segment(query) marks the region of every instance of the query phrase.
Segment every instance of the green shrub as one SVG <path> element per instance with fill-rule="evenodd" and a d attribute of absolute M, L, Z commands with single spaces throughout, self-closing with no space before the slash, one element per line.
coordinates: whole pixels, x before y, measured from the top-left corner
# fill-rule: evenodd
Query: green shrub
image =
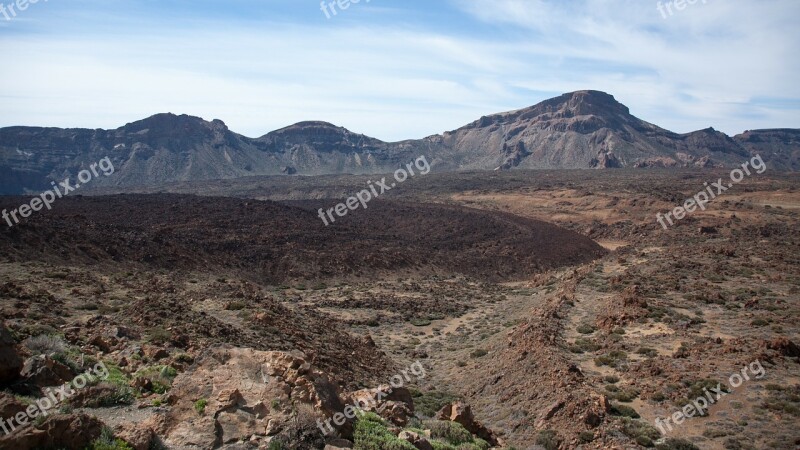
<path fill-rule="evenodd" d="M 664 443 L 656 445 L 656 450 L 700 450 L 699 448 L 690 442 L 682 439 L 674 438 L 668 438 Z"/>
<path fill-rule="evenodd" d="M 590 324 L 581 324 L 576 329 L 578 333 L 583 334 L 591 334 L 593 333 L 598 329 Z"/>
<path fill-rule="evenodd" d="M 205 413 L 205 409 L 208 403 L 208 399 L 198 399 L 194 404 L 194 408 L 196 412 L 200 415 L 204 415 Z"/>
<path fill-rule="evenodd" d="M 170 366 L 156 365 L 139 370 L 135 375 L 136 378 L 145 378 L 150 380 L 152 384 L 152 392 L 159 394 L 165 394 L 172 386 L 172 382 L 178 373 L 176 369 Z"/>
<path fill-rule="evenodd" d="M 653 442 L 661 437 L 661 433 L 654 427 L 643 421 L 635 420 L 625 417 L 622 421 L 621 431 L 626 435 L 636 441 L 640 445 L 647 447 L 653 447 Z"/>
<path fill-rule="evenodd" d="M 368 413 L 356 419 L 354 430 L 354 450 L 417 450 L 414 446 L 408 442 L 399 439 L 389 431 L 381 418 L 373 413 Z"/>
<path fill-rule="evenodd" d="M 418 327 L 423 327 L 428 326 L 432 324 L 432 321 L 426 318 L 415 318 L 411 320 L 411 324 Z"/>
<path fill-rule="evenodd" d="M 431 430 L 431 437 L 434 439 L 438 439 L 455 446 L 472 443 L 474 442 L 474 438 L 470 432 L 460 424 L 456 422 L 435 420 L 428 420 L 423 422 L 425 428 Z"/>
<path fill-rule="evenodd" d="M 123 440 L 115 438 L 112 431 L 108 428 L 102 428 L 101 436 L 93 441 L 86 450 L 133 450 L 133 448 Z"/>
<path fill-rule="evenodd" d="M 604 366 L 604 365 L 615 368 L 620 368 L 623 364 L 627 362 L 627 354 L 623 351 L 613 351 L 605 355 L 600 356 L 594 359 L 595 365 L 600 366 Z"/>
<path fill-rule="evenodd" d="M 458 400 L 460 398 L 447 392 L 432 391 L 423 393 L 418 391 L 414 392 L 414 402 L 416 411 L 424 417 L 432 417 L 442 408 L 446 405 Z"/>

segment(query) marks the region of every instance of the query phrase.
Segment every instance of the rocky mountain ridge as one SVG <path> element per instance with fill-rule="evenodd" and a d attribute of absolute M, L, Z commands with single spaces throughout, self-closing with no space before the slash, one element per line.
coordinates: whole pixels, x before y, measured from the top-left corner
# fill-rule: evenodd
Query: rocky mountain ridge
<path fill-rule="evenodd" d="M 436 171 L 535 169 L 571 169 L 641 167 L 724 167 L 737 165 L 754 153 L 760 153 L 771 168 L 795 171 L 800 167 L 800 129 L 754 130 L 732 137 L 710 128 L 685 134 L 673 133 L 637 118 L 611 95 L 597 91 L 578 91 L 547 100 L 529 108 L 483 117 L 459 129 L 421 139 L 388 143 L 324 122 L 301 122 L 256 138 L 249 138 L 231 131 L 221 120 L 208 121 L 187 115 L 160 114 L 111 130 L 67 129 L 31 127 L 7 127 L 0 130 L 0 194 L 22 194 L 48 189 L 51 181 L 75 176 L 92 163 L 109 156 L 116 170 L 114 177 L 94 179 L 90 186 L 140 187 L 175 182 L 226 179 L 263 175 L 304 175 L 386 173 L 424 154 Z"/>

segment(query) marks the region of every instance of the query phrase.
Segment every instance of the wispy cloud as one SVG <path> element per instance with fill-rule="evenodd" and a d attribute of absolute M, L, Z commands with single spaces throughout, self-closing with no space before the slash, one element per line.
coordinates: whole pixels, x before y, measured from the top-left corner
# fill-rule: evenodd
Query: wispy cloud
<path fill-rule="evenodd" d="M 650 1 L 453 0 L 449 3 L 383 0 L 357 5 L 328 21 L 315 3 L 275 0 L 265 2 L 233 1 L 224 9 L 219 2 L 134 2 L 77 0 L 70 6 L 50 2 L 30 11 L 26 21 L 0 27 L 0 41 L 5 59 L 2 70 L 0 126 L 18 124 L 111 128 L 159 112 L 170 111 L 223 119 L 233 129 L 253 137 L 301 120 L 325 120 L 387 140 L 415 138 L 455 128 L 485 114 L 527 106 L 561 92 L 591 88 L 611 92 L 641 118 L 680 132 L 711 126 L 730 133 L 761 127 L 798 127 L 800 90 L 795 81 L 800 35 L 792 21 L 800 10 L 795 1 L 768 0 L 754 4 L 742 1 L 709 0 L 664 20 Z"/>

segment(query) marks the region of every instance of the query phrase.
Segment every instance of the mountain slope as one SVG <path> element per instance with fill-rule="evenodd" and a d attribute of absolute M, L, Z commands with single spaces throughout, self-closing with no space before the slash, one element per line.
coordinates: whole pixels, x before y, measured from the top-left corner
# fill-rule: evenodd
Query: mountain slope
<path fill-rule="evenodd" d="M 747 152 L 734 141 L 722 133 L 710 129 L 682 135 L 665 130 L 632 116 L 627 107 L 616 101 L 613 96 L 597 91 L 578 91 L 545 101 L 530 108 L 484 117 L 460 129 L 444 134 L 441 138 L 441 143 L 459 163 L 461 167 L 468 169 L 484 169 L 491 168 L 508 169 L 516 167 L 541 169 L 638 167 L 655 166 L 701 166 L 735 164 L 747 156 Z"/>
<path fill-rule="evenodd" d="M 437 171 L 480 170 L 645 167 L 723 167 L 737 165 L 757 151 L 772 168 L 797 171 L 800 166 L 800 130 L 767 130 L 751 131 L 733 138 L 711 128 L 686 134 L 673 133 L 637 118 L 611 95 L 597 91 L 578 91 L 547 100 L 529 108 L 484 117 L 457 130 L 417 140 L 388 143 L 324 122 L 302 122 L 254 139 L 232 132 L 221 120 L 210 121 L 185 115 L 161 114 L 111 130 L 12 127 L 0 129 L 0 194 L 17 194 L 48 189 L 51 181 L 76 176 L 79 171 L 107 156 L 112 160 L 117 173 L 112 177 L 100 177 L 91 182 L 91 186 L 142 187 L 174 182 L 228 179 L 257 175 L 301 175 L 386 173 L 424 154 Z"/>

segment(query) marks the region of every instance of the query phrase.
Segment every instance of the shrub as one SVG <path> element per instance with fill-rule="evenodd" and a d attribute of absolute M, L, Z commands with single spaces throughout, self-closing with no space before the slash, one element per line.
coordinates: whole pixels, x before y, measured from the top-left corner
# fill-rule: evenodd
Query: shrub
<path fill-rule="evenodd" d="M 171 366 L 157 365 L 140 370 L 136 373 L 134 377 L 149 379 L 152 383 L 152 392 L 159 394 L 165 394 L 172 386 L 173 379 L 177 376 L 177 370 Z"/>
<path fill-rule="evenodd" d="M 589 324 L 581 324 L 576 329 L 578 333 L 583 334 L 591 334 L 595 332 L 597 328 Z"/>
<path fill-rule="evenodd" d="M 700 450 L 699 448 L 690 442 L 682 439 L 674 438 L 668 438 L 664 443 L 656 445 L 656 450 Z"/>
<path fill-rule="evenodd" d="M 571 352 L 576 353 L 593 352 L 598 350 L 602 347 L 591 339 L 581 339 L 576 339 L 574 344 L 569 347 Z"/>
<path fill-rule="evenodd" d="M 446 405 L 451 403 L 459 399 L 458 397 L 449 393 L 436 391 L 426 392 L 427 393 L 416 392 L 414 396 L 414 402 L 416 411 L 425 417 L 432 417 L 442 408 Z"/>
<path fill-rule="evenodd" d="M 431 320 L 430 320 L 426 318 L 415 318 L 411 320 L 411 324 L 418 327 L 423 327 L 428 326 L 432 324 Z"/>
<path fill-rule="evenodd" d="M 241 301 L 233 301 L 229 303 L 228 303 L 225 308 L 228 311 L 239 311 L 244 309 L 247 307 L 246 303 L 245 303 Z"/>
<path fill-rule="evenodd" d="M 96 399 L 97 405 L 100 407 L 111 407 L 121 405 L 129 405 L 133 403 L 136 397 L 134 389 L 128 386 L 120 386 L 106 383 L 114 387 L 113 389 L 107 393 L 100 396 Z"/>
<path fill-rule="evenodd" d="M 621 388 L 615 385 L 607 385 L 606 388 L 607 394 L 609 398 L 625 403 L 630 402 L 634 399 L 639 396 L 640 392 L 636 389 L 632 387 L 627 387 Z"/>
<path fill-rule="evenodd" d="M 46 354 L 57 354 L 62 355 L 66 353 L 67 347 L 62 338 L 56 335 L 39 335 L 39 336 L 28 338 L 22 344 L 35 355 Z"/>
<path fill-rule="evenodd" d="M 610 412 L 612 415 L 631 418 L 636 419 L 640 418 L 640 416 L 636 410 L 626 405 L 612 404 L 611 407 Z"/>
<path fill-rule="evenodd" d="M 414 446 L 408 442 L 399 439 L 389 431 L 381 418 L 373 413 L 367 413 L 357 419 L 354 428 L 354 450 L 417 450 Z"/>
<path fill-rule="evenodd" d="M 621 430 L 624 434 L 633 439 L 640 445 L 647 447 L 653 447 L 653 442 L 661 437 L 660 432 L 654 427 L 644 422 L 638 420 L 634 420 L 627 418 L 623 418 Z"/>
<path fill-rule="evenodd" d="M 650 358 L 657 356 L 658 354 L 657 350 L 650 348 L 642 347 L 637 350 L 636 353 L 647 357 Z"/>
<path fill-rule="evenodd" d="M 102 428 L 101 436 L 93 441 L 86 450 L 133 450 L 133 448 L 123 440 L 115 438 L 112 431 L 108 428 Z"/>
<path fill-rule="evenodd" d="M 208 399 L 198 399 L 194 404 L 194 408 L 196 412 L 200 415 L 204 415 L 205 413 L 205 409 L 208 403 Z"/>
<path fill-rule="evenodd" d="M 584 431 L 579 434 L 579 440 L 583 443 L 589 443 L 593 441 L 594 439 L 594 433 L 590 431 Z"/>
<path fill-rule="evenodd" d="M 613 351 L 605 355 L 600 356 L 594 359 L 595 364 L 598 366 L 602 366 L 606 365 L 615 368 L 620 368 L 623 364 L 627 362 L 627 354 L 623 351 Z"/>
<path fill-rule="evenodd" d="M 425 428 L 431 430 L 431 437 L 434 439 L 438 439 L 455 446 L 463 444 L 473 443 L 474 439 L 471 433 L 459 423 L 449 421 L 431 420 L 423 422 Z"/>
<path fill-rule="evenodd" d="M 172 337 L 172 333 L 162 327 L 154 327 L 149 331 L 147 339 L 150 342 L 156 344 L 163 344 L 168 342 Z"/>
<path fill-rule="evenodd" d="M 548 450 L 558 450 L 560 445 L 561 441 L 555 431 L 549 430 L 544 430 L 539 433 L 536 439 L 536 444 L 541 446 Z"/>
<path fill-rule="evenodd" d="M 488 353 L 489 352 L 484 349 L 476 349 L 470 353 L 470 357 L 474 359 L 476 358 L 480 358 L 487 355 Z"/>

